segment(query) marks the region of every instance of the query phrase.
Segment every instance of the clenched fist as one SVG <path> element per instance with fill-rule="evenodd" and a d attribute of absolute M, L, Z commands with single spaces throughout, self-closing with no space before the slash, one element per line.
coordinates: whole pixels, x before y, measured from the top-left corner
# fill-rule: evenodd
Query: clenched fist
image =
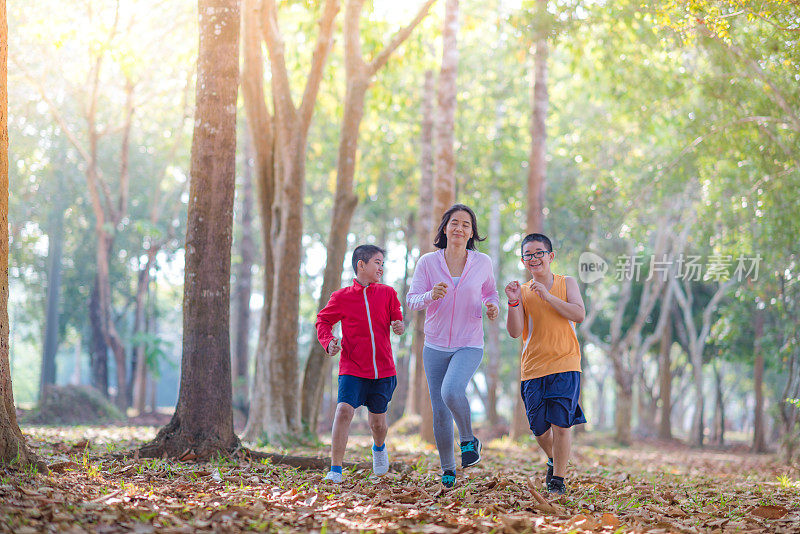
<path fill-rule="evenodd" d="M 404 332 L 404 322 L 401 320 L 391 321 L 391 328 L 394 334 L 398 335 L 402 335 Z"/>
<path fill-rule="evenodd" d="M 509 300 L 512 301 L 520 300 L 522 295 L 521 286 L 518 281 L 514 280 L 505 286 L 505 292 Z"/>
<path fill-rule="evenodd" d="M 433 286 L 432 291 L 432 298 L 434 301 L 442 298 L 446 295 L 448 286 L 445 282 L 439 282 Z"/>
<path fill-rule="evenodd" d="M 329 344 L 327 350 L 327 354 L 330 356 L 335 356 L 341 349 L 341 340 L 338 338 L 334 338 Z"/>
<path fill-rule="evenodd" d="M 494 320 L 497 318 L 499 311 L 498 306 L 492 303 L 488 303 L 490 304 L 487 304 L 487 316 L 490 320 Z"/>

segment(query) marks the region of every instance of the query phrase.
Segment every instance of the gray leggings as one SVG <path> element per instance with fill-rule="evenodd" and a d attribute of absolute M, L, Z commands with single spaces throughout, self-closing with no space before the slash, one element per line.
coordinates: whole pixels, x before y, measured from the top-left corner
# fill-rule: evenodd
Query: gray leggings
<path fill-rule="evenodd" d="M 467 385 L 481 363 L 483 356 L 483 349 L 470 347 L 458 348 L 445 352 L 425 346 L 423 350 L 423 359 L 433 413 L 433 426 L 436 443 L 439 452 L 442 469 L 446 470 L 450 469 L 454 470 L 456 466 L 454 452 L 453 431 L 452 424 L 455 419 L 461 441 L 469 441 L 473 439 L 470 408 L 466 395 Z"/>

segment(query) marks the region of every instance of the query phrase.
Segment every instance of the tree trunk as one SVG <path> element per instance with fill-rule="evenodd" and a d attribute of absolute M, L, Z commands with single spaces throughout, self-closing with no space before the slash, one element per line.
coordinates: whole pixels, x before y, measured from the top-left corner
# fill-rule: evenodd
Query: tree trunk
<path fill-rule="evenodd" d="M 658 438 L 666 440 L 672 440 L 671 423 L 672 402 L 671 397 L 672 377 L 670 353 L 672 344 L 672 320 L 667 320 L 660 342 L 659 359 L 659 398 L 660 404 Z"/>
<path fill-rule="evenodd" d="M 108 350 L 105 339 L 103 335 L 100 316 L 101 312 L 98 277 L 95 276 L 94 283 L 89 302 L 89 315 L 91 331 L 90 370 L 91 385 L 99 391 L 108 398 Z"/>
<path fill-rule="evenodd" d="M 633 399 L 632 377 L 630 371 L 623 369 L 619 366 L 615 366 L 614 373 L 617 394 L 615 410 L 615 425 L 616 431 L 615 440 L 621 445 L 626 446 L 630 446 L 632 442 L 631 430 L 631 426 Z"/>
<path fill-rule="evenodd" d="M 272 292 L 270 306 L 264 308 L 269 317 L 262 318 L 262 326 L 266 327 L 266 336 L 260 337 L 255 365 L 248 422 L 243 435 L 247 441 L 269 440 L 300 431 L 300 416 L 297 395 L 299 388 L 297 346 L 299 303 L 299 280 L 302 260 L 303 208 L 307 138 L 324 66 L 332 44 L 333 23 L 339 8 L 338 1 L 329 0 L 325 3 L 320 21 L 320 28 L 300 108 L 295 108 L 290 89 L 289 77 L 284 58 L 284 43 L 278 26 L 277 7 L 274 0 L 265 0 L 263 30 L 269 53 L 272 76 L 273 101 L 275 105 L 275 157 L 278 178 L 273 211 L 274 276 L 273 285 L 281 290 Z"/>
<path fill-rule="evenodd" d="M 722 374 L 719 368 L 719 362 L 713 368 L 715 380 L 715 409 L 712 427 L 712 442 L 717 446 L 724 446 L 725 423 L 724 400 L 723 393 Z"/>
<path fill-rule="evenodd" d="M 410 367 L 411 353 L 410 332 L 401 337 L 396 364 L 397 372 L 397 384 L 390 408 L 388 417 L 390 425 L 401 418 L 404 414 L 408 406 L 408 399 L 410 388 Z M 414 213 L 409 215 L 406 227 L 404 231 L 406 252 L 404 260 L 404 275 L 402 288 L 399 297 L 403 311 L 404 322 L 407 329 L 411 322 L 405 303 L 409 287 L 409 279 L 411 275 L 411 264 L 413 241 L 416 227 Z"/>
<path fill-rule="evenodd" d="M 242 31 L 243 35 L 242 90 L 246 113 L 248 130 L 254 148 L 258 207 L 260 215 L 263 256 L 263 306 L 260 319 L 258 341 L 254 357 L 256 371 L 266 366 L 269 356 L 267 350 L 267 338 L 269 330 L 275 270 L 274 266 L 273 223 L 276 217 L 276 177 L 274 117 L 268 112 L 263 88 L 264 80 L 261 29 L 258 22 L 261 18 L 261 9 L 259 0 L 243 0 Z M 248 409 L 252 407 L 253 402 L 261 402 L 261 387 L 255 371 L 248 402 Z"/>
<path fill-rule="evenodd" d="M 530 127 L 531 143 L 529 158 L 528 192 L 527 207 L 528 232 L 541 232 L 543 228 L 545 180 L 546 176 L 546 120 L 548 109 L 547 67 L 548 53 L 547 32 L 543 30 L 536 35 L 536 40 L 532 78 L 532 114 Z M 537 0 L 537 12 L 546 16 L 546 0 Z"/>
<path fill-rule="evenodd" d="M 235 303 L 234 319 L 235 331 L 234 351 L 232 361 L 232 371 L 234 403 L 246 413 L 247 405 L 249 354 L 250 302 L 252 291 L 252 268 L 255 256 L 255 244 L 253 238 L 253 194 L 251 164 L 253 149 L 249 134 L 246 134 L 244 144 L 245 167 L 242 174 L 241 207 L 241 240 L 239 247 L 241 261 L 237 267 L 236 284 L 234 291 Z"/>
<path fill-rule="evenodd" d="M 487 390 L 486 409 L 488 422 L 493 427 L 497 427 L 501 421 L 497 411 L 497 395 L 499 383 L 500 339 L 500 319 L 493 321 L 489 321 L 487 325 L 487 348 L 486 353 L 487 359 L 486 374 Z M 500 203 L 500 195 L 496 188 L 492 193 L 488 238 L 489 242 L 489 255 L 492 260 L 492 264 L 495 280 L 501 280 L 500 265 L 501 248 Z"/>
<path fill-rule="evenodd" d="M 436 159 L 434 190 L 434 217 L 440 217 L 455 201 L 456 185 L 455 172 L 456 166 L 454 149 L 455 131 L 455 118 L 457 103 L 458 37 L 459 21 L 459 0 L 446 0 L 445 15 L 442 33 L 442 58 L 438 82 L 437 98 L 438 104 L 436 125 L 435 129 L 436 143 L 435 147 Z"/>
<path fill-rule="evenodd" d="M 532 115 L 530 128 L 531 144 L 528 163 L 529 167 L 526 223 L 527 233 L 536 232 L 540 234 L 543 230 L 543 211 L 544 203 L 543 198 L 545 186 L 546 170 L 546 120 L 548 104 L 547 75 L 547 66 L 548 52 L 547 35 L 546 31 L 540 31 L 536 36 L 536 43 L 532 79 Z M 530 433 L 523 401 L 520 395 L 516 395 L 515 405 L 511 433 L 512 438 L 517 439 Z M 538 0 L 537 9 L 541 10 L 546 8 L 546 1 Z"/>
<path fill-rule="evenodd" d="M 189 450 L 203 459 L 220 452 L 230 452 L 240 444 L 233 428 L 229 327 L 230 272 L 233 204 L 235 183 L 236 105 L 238 84 L 239 14 L 238 0 L 199 0 L 199 44 L 195 123 L 192 147 L 187 232 L 183 311 L 183 352 L 178 403 L 172 419 L 140 453 L 146 457 L 181 457 Z"/>
<path fill-rule="evenodd" d="M 134 346 L 133 362 L 132 401 L 133 407 L 137 414 L 144 414 L 146 401 L 146 377 L 147 373 L 146 344 L 143 339 Z M 135 336 L 141 333 L 146 333 L 146 297 L 150 284 L 150 271 L 155 261 L 157 250 L 154 246 L 148 252 L 145 264 L 141 269 L 138 275 L 133 334 Z"/>
<path fill-rule="evenodd" d="M 49 234 L 48 253 L 48 282 L 46 302 L 46 317 L 40 386 L 40 398 L 43 398 L 45 387 L 56 383 L 56 356 L 59 342 L 58 338 L 59 326 L 59 307 L 62 267 L 63 233 L 64 211 L 58 199 L 54 208 L 55 213 Z M 63 181 L 59 175 L 59 183 L 63 185 Z"/>
<path fill-rule="evenodd" d="M 33 463 L 41 472 L 46 472 L 46 467 L 29 449 L 17 423 L 13 394 L 9 359 L 8 276 L 9 237 L 8 230 L 8 196 L 9 192 L 8 155 L 8 110 L 7 77 L 8 32 L 5 0 L 0 0 L 0 229 L 0 304 L 0 463 L 5 465 L 14 464 L 21 468 Z"/>
<path fill-rule="evenodd" d="M 703 386 L 702 363 L 702 354 L 694 354 L 698 351 L 693 350 L 692 359 L 692 373 L 695 398 L 695 408 L 693 416 L 690 443 L 693 447 L 702 447 L 704 440 L 704 399 Z"/>
<path fill-rule="evenodd" d="M 420 257 L 432 250 L 435 224 L 434 217 L 434 207 L 430 200 L 434 195 L 434 75 L 431 70 L 425 70 L 421 109 L 420 170 L 419 196 L 417 203 L 417 240 Z M 411 411 L 421 416 L 420 437 L 428 443 L 435 443 L 433 431 L 433 416 L 426 376 L 424 370 L 423 356 L 425 311 L 418 311 L 413 314 L 413 335 L 412 352 L 414 360 L 414 378 L 411 396 L 412 402 Z"/>
<path fill-rule="evenodd" d="M 763 384 L 764 366 L 764 358 L 762 346 L 762 341 L 764 321 L 764 311 L 756 309 L 754 321 L 754 350 L 755 354 L 754 373 L 755 404 L 754 415 L 754 433 L 752 447 L 753 452 L 758 453 L 763 453 L 767 452 L 765 426 Z"/>

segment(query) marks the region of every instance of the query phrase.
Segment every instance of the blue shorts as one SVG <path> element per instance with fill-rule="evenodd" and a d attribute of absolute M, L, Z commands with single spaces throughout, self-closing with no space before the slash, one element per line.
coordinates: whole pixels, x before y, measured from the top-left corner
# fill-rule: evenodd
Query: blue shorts
<path fill-rule="evenodd" d="M 350 375 L 339 375 L 338 384 L 338 402 L 350 404 L 354 409 L 365 405 L 370 413 L 380 414 L 385 413 L 397 384 L 396 376 L 377 379 L 363 378 Z"/>
<path fill-rule="evenodd" d="M 577 424 L 587 423 L 579 403 L 581 372 L 571 371 L 547 375 L 542 377 L 521 381 L 521 395 L 523 399 L 530 428 L 535 436 L 543 435 L 553 425 L 564 428 L 570 427 Z"/>

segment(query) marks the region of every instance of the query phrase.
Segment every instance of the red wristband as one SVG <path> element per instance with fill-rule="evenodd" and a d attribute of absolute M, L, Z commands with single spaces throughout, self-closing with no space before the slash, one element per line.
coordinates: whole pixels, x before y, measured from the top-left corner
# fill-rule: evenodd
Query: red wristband
<path fill-rule="evenodd" d="M 508 301 L 509 308 L 510 307 L 515 307 L 519 305 L 520 301 L 518 298 L 516 301 Z"/>

